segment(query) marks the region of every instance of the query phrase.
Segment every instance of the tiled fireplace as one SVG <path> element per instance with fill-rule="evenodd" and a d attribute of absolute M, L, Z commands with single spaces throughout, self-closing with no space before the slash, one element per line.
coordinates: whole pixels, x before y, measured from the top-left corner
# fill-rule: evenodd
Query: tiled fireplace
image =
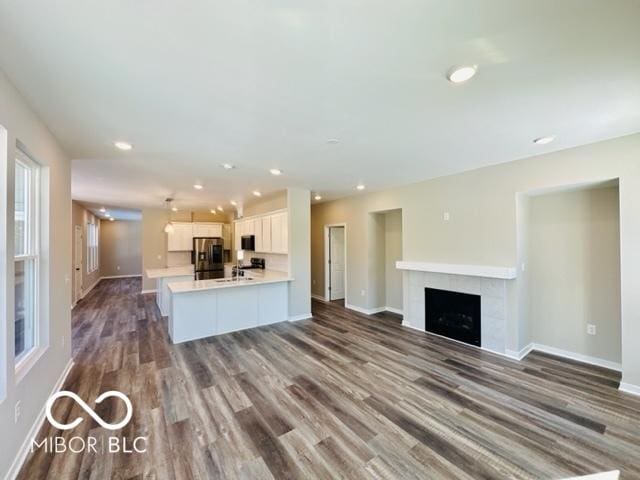
<path fill-rule="evenodd" d="M 404 294 L 403 307 L 404 319 L 403 324 L 422 331 L 426 331 L 425 312 L 425 289 L 434 289 L 480 296 L 481 325 L 480 330 L 481 348 L 503 354 L 507 348 L 507 341 L 509 314 L 513 309 L 510 303 L 513 297 L 509 288 L 515 276 L 515 269 L 496 267 L 437 264 L 418 262 L 397 262 L 397 268 L 403 270 L 404 284 Z"/>

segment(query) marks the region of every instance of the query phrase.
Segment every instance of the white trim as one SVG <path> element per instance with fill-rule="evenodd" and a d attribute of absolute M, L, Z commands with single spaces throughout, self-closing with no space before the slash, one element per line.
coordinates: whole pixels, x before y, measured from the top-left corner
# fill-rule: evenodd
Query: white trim
<path fill-rule="evenodd" d="M 553 347 L 540 344 L 534 343 L 532 349 L 533 350 L 573 360 L 584 363 L 590 364 L 617 371 L 622 371 L 622 364 L 594 357 L 568 351 Z"/>
<path fill-rule="evenodd" d="M 386 306 L 385 309 L 387 311 L 395 314 L 402 315 L 403 315 L 403 310 L 394 307 Z"/>
<path fill-rule="evenodd" d="M 157 293 L 157 289 L 150 289 L 146 290 L 142 290 L 140 293 L 142 294 Z"/>
<path fill-rule="evenodd" d="M 330 281 L 330 268 L 327 268 L 330 254 L 329 249 L 329 244 L 328 237 L 329 239 L 330 228 L 335 227 L 344 227 L 344 297 L 345 305 L 347 305 L 347 287 L 348 283 L 347 266 L 347 223 L 336 223 L 334 224 L 328 224 L 324 225 L 323 235 L 324 235 L 323 241 L 324 247 L 324 262 L 323 264 L 325 281 L 325 299 L 328 301 L 332 301 L 329 289 Z"/>
<path fill-rule="evenodd" d="M 619 390 L 623 392 L 631 394 L 640 396 L 640 386 L 635 385 L 628 383 L 621 382 L 619 386 Z"/>
<path fill-rule="evenodd" d="M 84 297 L 93 290 L 102 279 L 102 277 L 99 277 L 89 288 L 85 289 L 82 290 L 82 293 L 80 299 L 86 298 Z"/>
<path fill-rule="evenodd" d="M 15 383 L 19 384 L 29 371 L 39 360 L 48 349 L 48 346 L 38 345 L 33 348 L 18 361 L 15 365 Z"/>
<path fill-rule="evenodd" d="M 36 437 L 45 420 L 45 413 L 46 401 L 42 407 L 35 420 L 20 448 L 12 464 L 5 477 L 5 480 L 14 480 L 17 476 L 25 461 L 30 451 L 31 440 Z M 63 385 L 74 363 L 73 359 L 69 359 L 68 363 L 64 369 L 52 390 L 50 396 L 59 391 Z"/>
<path fill-rule="evenodd" d="M 488 266 L 480 265 L 447 264 L 441 263 L 435 263 L 411 261 L 396 261 L 396 268 L 402 270 L 409 270 L 449 274 L 453 274 L 491 278 L 506 279 L 515 279 L 517 271 L 515 267 Z"/>
<path fill-rule="evenodd" d="M 132 274 L 130 275 L 123 275 L 107 276 L 103 276 L 100 278 L 101 280 L 106 279 L 112 279 L 127 278 L 142 277 L 142 274 Z"/>
<path fill-rule="evenodd" d="M 292 316 L 289 316 L 288 321 L 290 322 L 294 322 L 309 319 L 313 317 L 312 313 L 308 313 L 304 314 Z"/>
<path fill-rule="evenodd" d="M 506 349 L 505 351 L 505 355 L 510 358 L 520 361 L 521 360 L 525 357 L 532 351 L 534 347 L 534 343 L 530 343 L 523 348 L 519 351 L 512 350 Z"/>
<path fill-rule="evenodd" d="M 319 301 L 326 302 L 330 301 L 326 298 L 320 295 L 315 294 L 311 294 L 311 297 Z"/>
<path fill-rule="evenodd" d="M 386 307 L 380 307 L 369 309 L 361 307 L 355 305 L 347 304 L 345 301 L 345 308 L 353 310 L 366 315 L 370 315 L 378 313 L 385 311 Z"/>

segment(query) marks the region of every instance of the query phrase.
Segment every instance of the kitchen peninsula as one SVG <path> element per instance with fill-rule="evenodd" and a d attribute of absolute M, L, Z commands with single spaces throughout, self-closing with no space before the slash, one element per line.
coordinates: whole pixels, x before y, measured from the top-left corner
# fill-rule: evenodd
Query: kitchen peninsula
<path fill-rule="evenodd" d="M 288 320 L 288 282 L 294 280 L 288 273 L 268 270 L 264 270 L 259 273 L 248 274 L 244 277 L 171 282 L 168 286 L 170 301 L 168 329 L 173 344 L 270 324 Z"/>

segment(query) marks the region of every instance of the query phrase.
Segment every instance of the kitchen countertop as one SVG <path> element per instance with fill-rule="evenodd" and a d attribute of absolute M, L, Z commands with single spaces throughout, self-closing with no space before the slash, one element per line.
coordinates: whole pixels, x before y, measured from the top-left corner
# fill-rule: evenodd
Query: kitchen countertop
<path fill-rule="evenodd" d="M 153 279 L 176 276 L 193 275 L 194 273 L 194 265 L 187 265 L 185 266 L 169 267 L 165 268 L 149 269 L 146 270 L 146 274 L 148 278 Z"/>
<path fill-rule="evenodd" d="M 170 283 L 168 287 L 172 294 L 199 291 L 226 288 L 234 288 L 246 286 L 292 281 L 293 279 L 287 272 L 283 272 L 270 270 L 245 270 L 245 277 L 239 279 L 229 279 L 231 278 L 202 280 Z"/>

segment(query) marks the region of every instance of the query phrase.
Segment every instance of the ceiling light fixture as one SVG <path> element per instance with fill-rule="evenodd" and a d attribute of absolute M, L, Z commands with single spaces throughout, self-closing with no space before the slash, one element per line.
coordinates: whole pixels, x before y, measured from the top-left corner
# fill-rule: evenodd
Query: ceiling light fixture
<path fill-rule="evenodd" d="M 211 214 L 215 214 L 217 213 L 215 209 L 211 209 L 210 212 Z"/>
<path fill-rule="evenodd" d="M 199 184 L 195 184 L 194 183 L 193 188 L 197 190 L 201 190 L 203 189 L 203 185 Z"/>
<path fill-rule="evenodd" d="M 277 176 L 282 175 L 282 170 L 275 168 L 271 169 L 269 171 L 272 175 Z"/>
<path fill-rule="evenodd" d="M 551 135 L 549 136 L 545 136 L 537 138 L 533 140 L 534 143 L 540 145 L 544 145 L 550 143 L 555 140 L 555 136 Z"/>
<path fill-rule="evenodd" d="M 225 211 L 224 210 L 222 206 L 217 206 L 217 210 L 221 212 Z"/>
<path fill-rule="evenodd" d="M 105 213 L 106 211 L 107 210 L 103 207 L 99 209 L 100 212 Z"/>
<path fill-rule="evenodd" d="M 105 217 L 109 218 L 110 216 L 111 218 L 111 214 L 107 212 L 105 213 Z"/>
<path fill-rule="evenodd" d="M 255 191 L 252 192 L 254 196 L 259 197 L 262 195 L 260 191 L 255 190 Z"/>
<path fill-rule="evenodd" d="M 448 80 L 453 83 L 461 83 L 465 82 L 473 77 L 477 72 L 477 66 L 469 66 L 453 67 L 447 75 Z"/>
<path fill-rule="evenodd" d="M 227 163 L 223 163 L 225 164 L 221 164 L 220 166 L 225 169 L 228 170 L 234 169 L 235 167 L 234 165 Z"/>
<path fill-rule="evenodd" d="M 128 151 L 132 149 L 134 147 L 130 143 L 122 141 L 116 141 L 115 143 L 114 141 L 114 146 L 119 149 L 124 151 Z"/>
<path fill-rule="evenodd" d="M 340 140 L 336 138 L 331 138 L 325 141 L 327 142 L 325 143 L 330 144 L 336 144 L 340 143 Z"/>
<path fill-rule="evenodd" d="M 314 199 L 318 201 L 322 199 L 322 196 L 318 194 L 314 196 Z"/>
<path fill-rule="evenodd" d="M 110 221 L 114 221 L 115 219 L 112 217 L 109 218 Z"/>
<path fill-rule="evenodd" d="M 177 212 L 178 210 L 178 208 L 174 206 L 174 207 L 171 208 L 171 209 L 173 212 Z"/>
<path fill-rule="evenodd" d="M 365 189 L 365 185 L 361 184 L 358 184 L 356 187 L 356 189 L 361 191 Z"/>
<path fill-rule="evenodd" d="M 237 206 L 237 202 L 235 200 L 231 200 L 230 203 L 232 206 Z"/>

